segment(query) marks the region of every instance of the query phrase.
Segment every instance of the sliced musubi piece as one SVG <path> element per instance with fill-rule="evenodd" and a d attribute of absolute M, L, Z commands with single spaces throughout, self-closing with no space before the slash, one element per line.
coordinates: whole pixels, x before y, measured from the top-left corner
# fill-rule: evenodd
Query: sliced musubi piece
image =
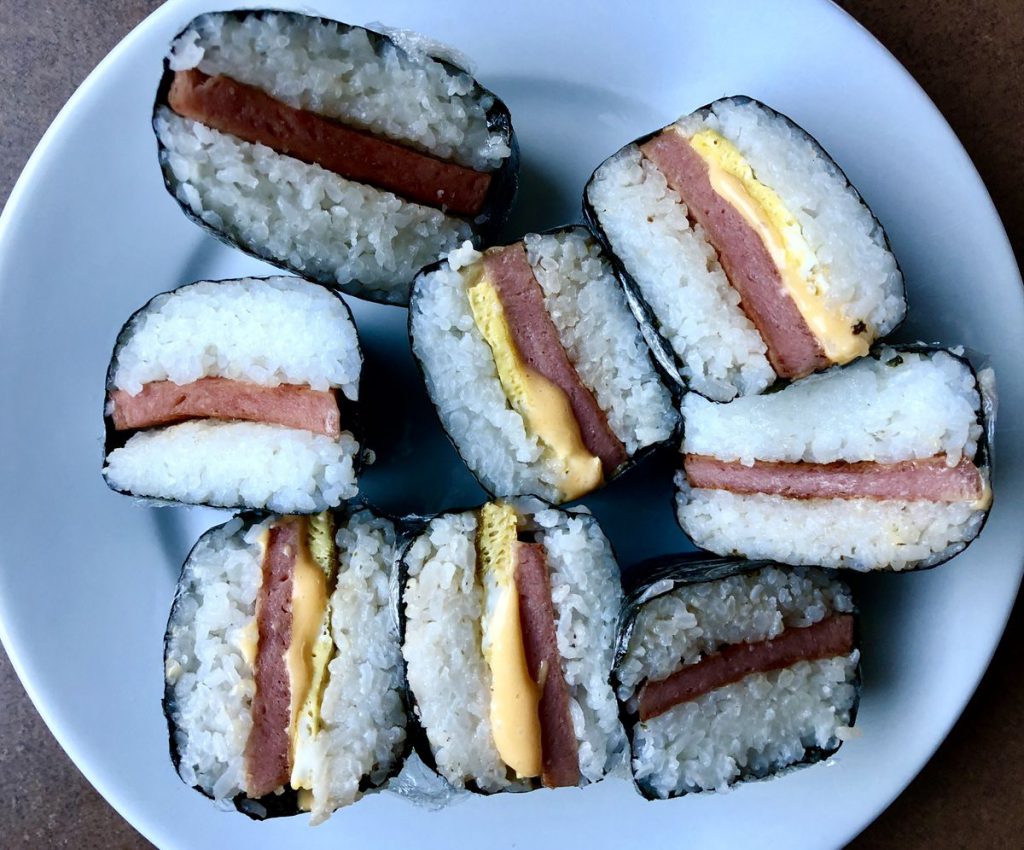
<path fill-rule="evenodd" d="M 950 350 L 918 347 L 884 348 L 853 364 L 795 382 L 779 392 L 718 404 L 691 392 L 684 399 L 683 469 L 677 473 L 677 517 L 684 530 L 698 546 L 718 554 L 770 559 L 784 563 L 899 571 L 935 566 L 959 553 L 977 536 L 991 507 L 992 495 L 988 447 L 993 423 L 994 376 L 989 368 L 976 373 L 967 360 Z"/>
<path fill-rule="evenodd" d="M 197 282 L 157 296 L 131 317 L 118 336 L 107 378 L 105 479 L 111 488 L 135 497 L 229 508 L 264 509 L 284 513 L 315 513 L 357 496 L 359 446 L 353 433 L 362 357 L 352 315 L 338 292 L 292 277 Z"/>
<path fill-rule="evenodd" d="M 720 99 L 623 148 L 599 166 L 585 188 L 584 213 L 592 228 L 616 259 L 639 319 L 646 323 L 659 360 L 688 388 L 718 402 L 763 391 L 779 379 L 791 380 L 866 355 L 872 343 L 890 333 L 903 319 L 906 309 L 903 278 L 880 224 L 838 166 L 811 136 L 783 115 L 748 97 Z"/>
<path fill-rule="evenodd" d="M 531 494 L 559 503 L 579 498 L 623 471 L 643 453 L 673 436 L 678 420 L 670 392 L 662 381 L 607 259 L 584 227 L 569 227 L 543 234 L 528 234 L 522 241 L 480 253 L 467 244 L 416 277 L 410 304 L 411 343 L 442 425 L 469 468 L 492 496 Z"/>
<path fill-rule="evenodd" d="M 414 273 L 469 238 L 489 238 L 507 217 L 517 187 L 518 151 L 508 110 L 496 96 L 479 85 L 470 74 L 423 39 L 390 35 L 322 18 L 281 11 L 247 10 L 203 14 L 192 21 L 170 46 L 152 120 L 167 188 L 190 218 L 227 243 L 299 275 L 372 300 L 405 305 Z"/>
<path fill-rule="evenodd" d="M 367 509 L 305 516 L 240 516 L 203 534 L 183 567 L 165 638 L 165 711 L 169 726 L 172 758 L 182 780 L 213 799 L 257 819 L 310 811 L 314 824 L 380 786 L 399 771 L 407 750 L 405 687 L 397 624 L 389 589 L 395 563 L 396 539 L 393 523 Z"/>
<path fill-rule="evenodd" d="M 626 744 L 609 678 L 621 591 L 618 568 L 608 541 L 591 515 L 548 508 L 534 499 L 487 503 L 482 509 L 442 514 L 430 520 L 403 552 L 401 565 L 403 648 L 414 713 L 421 727 L 415 744 L 422 759 L 452 786 L 486 793 L 547 787 L 571 787 L 597 782 L 620 762 Z"/>
<path fill-rule="evenodd" d="M 860 682 L 854 603 L 849 589 L 831 571 L 805 567 L 787 568 L 767 563 L 698 558 L 663 559 L 626 598 L 618 637 L 614 680 L 631 743 L 631 769 L 637 789 L 648 799 L 664 799 L 701 791 L 723 790 L 737 782 L 768 777 L 830 757 L 850 733 L 856 717 Z"/>

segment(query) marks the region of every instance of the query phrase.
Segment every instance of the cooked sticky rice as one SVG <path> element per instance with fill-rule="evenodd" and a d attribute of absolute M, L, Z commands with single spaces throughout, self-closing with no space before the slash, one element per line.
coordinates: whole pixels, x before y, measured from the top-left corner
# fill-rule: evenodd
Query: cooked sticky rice
<path fill-rule="evenodd" d="M 355 467 L 359 444 L 346 432 L 338 440 L 281 426 L 258 423 L 199 420 L 137 433 L 108 455 L 104 475 L 112 488 L 138 497 L 223 507 L 241 506 L 280 512 L 315 513 L 358 495 Z"/>
<path fill-rule="evenodd" d="M 406 201 L 392 193 L 346 179 L 320 167 L 220 132 L 160 107 L 154 125 L 162 146 L 161 160 L 177 200 L 197 218 L 249 252 L 315 280 L 333 284 L 386 301 L 405 303 L 409 282 L 422 267 L 472 236 L 471 224 L 435 209 Z"/>
<path fill-rule="evenodd" d="M 318 391 L 338 387 L 349 400 L 357 400 L 362 359 L 354 323 L 344 301 L 325 289 L 292 277 L 278 277 L 196 282 L 155 297 L 132 318 L 120 335 L 110 378 L 110 386 L 135 394 L 148 382 L 169 380 L 181 385 L 207 377 L 220 377 L 265 386 L 300 383 Z"/>

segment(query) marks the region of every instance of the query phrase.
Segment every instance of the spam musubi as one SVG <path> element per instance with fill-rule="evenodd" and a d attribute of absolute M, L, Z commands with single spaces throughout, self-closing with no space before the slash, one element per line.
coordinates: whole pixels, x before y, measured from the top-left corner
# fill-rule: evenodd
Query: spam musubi
<path fill-rule="evenodd" d="M 169 726 L 172 757 L 181 779 L 215 800 L 257 818 L 311 811 L 314 824 L 383 784 L 401 768 L 407 741 L 403 667 L 389 584 L 394 565 L 395 530 L 391 522 L 366 509 L 308 516 L 240 516 L 203 534 L 183 566 L 165 637 L 165 710 Z"/>
<path fill-rule="evenodd" d="M 315 513 L 354 497 L 358 491 L 356 474 L 359 446 L 352 433 L 362 360 L 356 329 L 347 306 L 336 292 L 294 277 L 196 282 L 157 296 L 131 317 L 119 334 L 107 376 L 105 478 L 110 488 L 138 497 L 224 507 L 266 509 L 284 513 Z"/>
<path fill-rule="evenodd" d="M 421 728 L 417 746 L 424 761 L 452 786 L 484 792 L 577 786 L 600 780 L 619 760 L 626 744 L 609 678 L 621 592 L 618 569 L 609 543 L 592 516 L 549 508 L 534 500 L 486 503 L 481 509 L 438 515 L 410 543 L 401 557 L 403 648 L 415 716 Z"/>
<path fill-rule="evenodd" d="M 410 304 L 410 332 L 413 351 L 422 368 L 427 388 L 443 425 L 466 464 L 489 493 L 500 496 L 532 494 L 556 503 L 577 499 L 621 472 L 639 453 L 671 437 L 678 421 L 669 391 L 663 383 L 607 260 L 584 228 L 572 227 L 543 234 L 529 234 L 520 242 L 479 253 L 467 244 L 417 276 Z"/>
<path fill-rule="evenodd" d="M 419 269 L 474 235 L 493 232 L 506 217 L 515 193 L 518 155 L 508 110 L 463 68 L 428 53 L 426 40 L 393 37 L 357 26 L 290 12 L 248 10 L 205 14 L 195 18 L 170 46 L 153 118 L 166 185 L 188 216 L 230 244 L 312 280 L 337 286 L 354 295 L 392 303 L 406 303 L 410 281 Z"/>
<path fill-rule="evenodd" d="M 780 378 L 792 379 L 864 356 L 873 342 L 889 333 L 906 314 L 903 279 L 880 224 L 836 164 L 812 137 L 786 117 L 747 97 L 720 99 L 621 149 L 597 168 L 586 188 L 584 206 L 587 219 L 621 266 L 640 318 L 651 323 L 663 339 L 658 348 L 661 358 L 690 389 L 718 401 L 761 392 Z"/>
<path fill-rule="evenodd" d="M 720 554 L 861 570 L 907 570 L 940 564 L 966 547 L 977 536 L 992 504 L 987 428 L 992 425 L 993 374 L 985 368 L 976 375 L 969 362 L 952 351 L 924 347 L 884 348 L 853 364 L 795 382 L 779 392 L 717 404 L 691 392 L 684 397 L 683 469 L 677 473 L 677 516 L 682 527 L 698 546 Z"/>
<path fill-rule="evenodd" d="M 739 781 L 769 777 L 796 766 L 819 761 L 837 750 L 854 725 L 859 695 L 859 651 L 856 644 L 855 609 L 850 590 L 830 571 L 811 568 L 781 568 L 771 564 L 718 559 L 663 562 L 625 601 L 616 658 L 615 683 L 631 738 L 631 769 L 638 790 L 648 799 L 663 799 L 701 791 L 722 790 Z"/>

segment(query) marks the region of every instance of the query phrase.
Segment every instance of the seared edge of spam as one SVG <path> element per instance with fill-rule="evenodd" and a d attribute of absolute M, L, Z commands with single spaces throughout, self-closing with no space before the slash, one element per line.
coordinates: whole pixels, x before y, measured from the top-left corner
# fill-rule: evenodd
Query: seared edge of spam
<path fill-rule="evenodd" d="M 213 225 L 194 212 L 178 192 L 179 183 L 165 159 L 166 148 L 159 138 L 157 122 L 161 109 L 168 106 L 168 96 L 175 74 L 170 65 L 170 56 L 163 57 L 163 71 L 157 88 L 151 119 L 165 188 L 188 219 L 225 244 L 288 272 L 367 300 L 404 306 L 408 303 L 408 286 L 397 285 L 386 288 L 366 284 L 359 280 L 340 280 L 327 273 L 315 274 L 254 248 L 243 245 L 222 229 Z M 508 107 L 496 94 L 480 84 L 469 70 L 458 65 L 449 57 L 423 52 L 421 57 L 437 62 L 453 75 L 466 75 L 472 82 L 472 96 L 477 99 L 489 96 L 493 101 L 486 114 L 488 130 L 501 134 L 511 150 L 498 169 L 490 172 L 492 177 L 481 213 L 468 221 L 474 233 L 473 244 L 486 244 L 494 237 L 508 218 L 518 187 L 520 156 L 519 145 Z M 384 33 L 322 16 L 272 9 L 241 9 L 215 12 L 215 14 L 240 20 L 252 16 L 259 18 L 271 14 L 337 25 L 340 31 L 363 30 L 378 53 L 386 43 L 408 56 L 412 55 L 394 38 Z M 195 22 L 209 13 L 203 13 L 188 23 L 171 40 L 171 44 L 192 28 Z M 412 203 L 400 198 L 403 203 Z"/>
<path fill-rule="evenodd" d="M 183 770 L 179 735 L 186 734 L 177 724 L 178 704 L 171 672 L 176 661 L 171 660 L 176 639 L 175 628 L 187 617 L 186 628 L 191 628 L 195 611 L 186 611 L 184 607 L 196 604 L 190 584 L 193 560 L 210 541 L 228 543 L 235 539 L 241 540 L 255 526 L 287 518 L 258 512 L 242 512 L 227 522 L 207 530 L 197 541 L 186 557 L 177 583 L 164 637 L 164 690 L 161 702 L 168 731 L 169 754 L 175 770 L 184 781 L 188 781 Z M 241 791 L 228 798 L 218 797 L 213 790 L 197 783 L 190 786 L 222 807 L 232 808 L 254 820 L 293 816 L 310 812 L 309 802 L 303 800 L 300 792 L 290 786 L 254 799 Z M 400 681 L 395 690 L 401 705 L 401 720 L 405 727 L 403 740 L 391 744 L 391 763 L 382 770 L 379 763 L 360 777 L 353 802 L 366 794 L 382 790 L 399 774 L 412 749 L 409 721 L 410 715 L 408 690 L 401 652 L 396 653 Z M 337 564 L 340 559 L 335 538 L 348 531 L 351 520 L 366 521 L 388 527 L 396 545 L 400 542 L 402 533 L 408 530 L 407 523 L 378 510 L 363 500 L 330 512 L 332 534 L 331 555 Z M 398 625 L 394 590 L 397 564 L 393 557 L 381 566 L 387 573 L 387 609 L 393 629 L 393 637 L 398 641 Z M 328 665 L 324 671 L 325 679 L 316 709 L 318 718 L 331 680 Z M 237 580 L 227 583 L 231 594 L 246 593 Z M 303 768 L 307 774 L 318 769 L 308 756 Z M 314 811 L 314 823 L 324 820 L 331 812 Z M 323 757 L 326 744 L 307 751 Z M 332 637 L 331 663 L 339 650 Z M 221 675 L 238 676 L 241 671 L 220 670 Z M 225 605 L 226 600 L 219 596 L 211 604 Z M 337 589 L 336 585 L 329 590 L 329 599 L 333 599 Z M 259 593 L 258 587 L 251 604 L 256 606 Z M 243 684 L 239 680 L 233 687 L 237 691 Z M 243 691 L 252 697 L 251 685 Z M 248 675 L 255 676 L 254 671 L 249 664 Z M 235 756 L 244 759 L 244 751 Z"/>
<path fill-rule="evenodd" d="M 454 783 L 445 777 L 437 762 L 413 687 L 407 676 L 409 713 L 408 721 L 413 752 L 438 785 L 431 788 L 421 779 L 418 766 L 409 782 L 411 792 L 399 787 L 400 793 L 432 808 L 443 807 L 459 795 L 467 792 L 486 796 L 505 791 L 520 792 L 541 788 L 540 778 L 517 779 L 512 769 L 502 765 L 506 775 L 494 784 L 495 777 L 472 777 L 462 783 Z M 471 547 L 477 559 L 476 538 L 482 504 L 468 509 L 452 509 L 432 515 L 403 518 L 401 550 L 397 556 L 395 593 L 401 645 L 407 673 L 409 664 L 406 648 L 408 629 L 406 593 L 410 576 L 409 567 L 410 550 L 423 538 L 432 534 L 434 522 L 469 519 L 472 527 L 461 544 Z M 533 514 L 548 510 L 567 520 L 580 520 L 588 533 L 596 533 L 603 541 L 607 555 L 617 564 L 611 542 L 604 535 L 596 518 L 584 508 L 561 508 L 537 498 L 528 496 L 498 501 L 511 505 L 531 523 Z M 615 729 L 601 729 L 599 733 L 608 736 L 601 776 L 589 776 L 581 770 L 580 784 L 584 785 L 609 775 L 619 775 L 624 768 L 623 764 L 627 742 L 618 715 L 617 704 L 609 707 L 615 715 Z M 592 659 L 596 654 L 606 655 L 607 674 L 602 679 L 609 689 L 609 700 L 615 702 L 611 686 L 612 652 L 619 608 L 609 612 L 609 642 L 580 653 L 575 660 Z M 555 598 L 556 627 L 560 617 L 572 617 L 571 601 Z M 477 638 L 481 638 L 482 618 L 485 614 L 485 602 L 476 613 L 475 627 Z M 491 676 L 481 651 L 478 658 L 489 682 Z M 593 732 L 597 717 L 590 717 L 585 723 L 588 731 Z M 482 723 L 490 731 L 490 715 L 485 707 Z M 500 762 L 493 740 L 489 738 L 489 748 Z M 471 687 L 474 683 L 462 681 L 462 687 Z M 475 581 L 482 586 L 483 579 L 477 574 Z M 572 698 L 574 702 L 581 697 L 578 691 Z M 563 672 L 568 660 L 563 654 Z M 474 573 L 480 565 L 474 562 Z M 569 688 L 576 692 L 578 685 Z"/>
<path fill-rule="evenodd" d="M 134 311 L 118 332 L 107 369 L 104 387 L 103 414 L 104 436 L 101 468 L 105 483 L 111 490 L 135 498 L 139 503 L 156 506 L 183 504 L 173 499 L 137 495 L 129 490 L 117 487 L 110 481 L 106 467 L 106 460 L 113 451 L 123 447 L 138 429 L 116 430 L 108 395 L 116 388 L 115 375 L 119 364 L 118 356 L 147 317 L 166 298 L 198 284 L 230 284 L 242 281 L 276 281 L 278 276 L 260 277 L 194 281 L 154 295 L 140 307 Z M 363 430 L 360 419 L 360 404 L 340 387 L 335 396 L 339 410 L 342 433 L 348 432 L 360 447 L 363 443 Z M 356 328 L 351 309 L 339 291 L 301 278 L 283 278 L 283 279 L 321 288 L 342 305 L 345 317 L 352 327 Z M 364 452 L 358 449 L 353 457 L 354 473 L 357 479 L 364 462 Z M 364 358 L 357 331 L 354 353 L 358 359 L 360 374 Z M 220 509 L 223 505 L 200 502 L 186 502 Z M 242 504 L 239 508 L 246 509 L 251 506 Z"/>
<path fill-rule="evenodd" d="M 983 486 L 983 503 L 974 507 L 974 512 L 981 514 L 976 520 L 968 518 L 967 525 L 971 532 L 969 536 L 953 542 L 924 558 L 918 559 L 898 568 L 898 573 L 930 569 L 945 563 L 966 549 L 979 535 L 987 522 L 994 497 L 993 482 L 993 445 L 996 420 L 997 400 L 994 375 L 991 369 L 980 365 L 985 358 L 973 351 L 970 355 L 962 349 L 923 343 L 893 345 L 878 343 L 872 349 L 867 358 L 792 382 L 786 386 L 797 387 L 805 382 L 820 381 L 863 363 L 868 359 L 895 362 L 901 353 L 929 356 L 940 353 L 948 356 L 964 367 L 972 378 L 980 400 L 976 419 L 979 429 L 973 462 L 980 473 Z M 673 500 L 673 508 L 683 531 L 697 548 L 705 548 L 682 522 L 680 512 L 685 496 L 681 483 L 688 489 L 684 473 L 681 468 L 676 474 L 676 490 Z M 829 568 L 841 567 L 864 571 L 894 570 L 891 565 L 866 567 L 843 557 L 841 564 L 824 564 Z M 808 561 L 793 561 L 792 565 L 821 566 Z M 745 555 L 738 551 L 719 551 L 719 555 Z M 786 502 L 798 502 L 814 500 L 790 499 Z M 895 500 L 895 504 L 904 504 L 903 500 Z M 830 499 L 819 499 L 824 503 Z M 977 368 L 971 358 L 978 363 Z M 796 547 L 799 552 L 799 540 Z"/>
<path fill-rule="evenodd" d="M 618 622 L 612 680 L 619 702 L 621 719 L 629 739 L 630 753 L 630 773 L 636 790 L 648 800 L 666 799 L 637 777 L 634 764 L 636 735 L 640 722 L 635 689 L 627 699 L 622 693 L 629 689 L 620 681 L 619 672 L 628 655 L 638 618 L 645 605 L 678 589 L 750 574 L 766 569 L 774 568 L 787 572 L 816 573 L 835 581 L 848 596 L 851 590 L 838 579 L 837 571 L 811 567 L 787 567 L 770 560 L 749 560 L 727 557 L 710 557 L 700 552 L 656 557 L 637 564 L 627 571 L 624 578 L 625 594 Z M 745 766 L 728 782 L 729 786 L 781 776 L 827 759 L 836 753 L 845 741 L 838 736 L 833 747 L 805 746 L 804 758 L 768 772 L 755 771 Z M 858 655 L 852 680 L 848 681 L 855 691 L 846 727 L 855 727 L 862 690 L 862 667 L 859 655 L 860 639 L 860 621 L 858 609 L 854 606 L 851 612 L 853 616 L 853 649 Z M 671 794 L 668 799 L 701 791 L 684 791 Z"/>
<path fill-rule="evenodd" d="M 485 492 L 492 497 L 533 496 L 556 504 L 567 501 L 552 482 L 548 451 L 538 435 L 527 430 L 522 415 L 513 409 L 495 368 L 493 352 L 477 327 L 466 297 L 465 316 L 458 316 L 461 324 L 452 324 L 463 336 L 461 348 L 471 344 L 478 349 L 481 362 L 489 365 L 484 385 L 473 375 L 463 386 L 439 387 L 426 360 L 431 355 L 418 324 L 426 325 L 421 307 L 422 301 L 437 296 L 431 289 L 431 275 L 453 270 L 451 262 L 458 256 L 459 270 L 482 260 L 481 256 L 464 263 L 462 256 L 469 246 L 464 247 L 423 268 L 417 276 L 410 296 L 409 333 L 412 351 L 441 428 Z M 666 381 L 656 358 L 649 357 L 650 351 L 641 343 L 640 356 L 651 368 L 645 384 L 657 400 L 646 399 L 650 404 L 659 403 L 665 408 L 663 422 L 653 425 L 638 418 L 647 433 L 632 436 L 623 442 L 638 442 L 639 446 L 626 460 L 610 475 L 603 478 L 604 483 L 625 473 L 679 434 L 682 422 L 673 408 L 678 402 L 676 384 Z M 478 408 L 484 401 L 476 400 L 467 409 L 472 426 L 462 435 L 453 433 L 452 421 L 460 411 L 442 411 L 442 403 L 454 397 L 478 399 L 482 391 L 492 392 L 501 397 L 500 414 L 511 416 L 517 424 L 518 441 L 513 444 L 509 430 L 495 419 L 501 417 L 492 410 L 481 414 Z M 521 479 L 519 483 L 500 484 L 485 467 L 487 450 L 478 446 L 480 428 L 500 442 L 503 451 L 516 455 L 510 462 L 513 477 Z M 526 239 L 581 236 L 589 240 L 590 232 L 580 225 L 566 225 L 528 234 L 522 239 L 497 248 L 514 246 Z M 602 388 L 584 378 L 577 362 L 570 362 L 584 384 L 601 402 Z M 605 264 L 610 259 L 598 243 L 593 243 Z M 628 408 L 627 398 L 614 394 L 619 407 Z M 639 323 L 637 341 L 646 341 L 643 325 Z M 604 398 L 603 413 L 608 420 L 611 407 Z M 545 300 L 550 303 L 558 294 L 545 292 Z M 604 359 L 614 356 L 614 350 L 610 348 Z M 521 459 L 528 452 L 535 456 L 528 460 Z M 590 364 L 594 372 L 600 372 L 598 365 Z M 613 429 L 621 432 L 624 426 Z"/>
<path fill-rule="evenodd" d="M 644 296 L 640 286 L 627 270 L 624 263 L 616 251 L 590 199 L 590 189 L 604 165 L 632 146 L 640 147 L 677 123 L 673 122 L 644 134 L 623 145 L 595 168 L 584 187 L 582 205 L 584 222 L 599 241 L 609 257 L 645 337 L 659 366 L 670 381 L 681 391 L 698 392 L 712 400 L 719 400 L 695 387 L 684 377 L 685 369 L 683 361 L 674 350 L 653 309 Z M 882 240 L 882 247 L 892 257 L 901 281 L 903 276 L 885 230 L 879 220 L 840 166 L 814 137 L 790 117 L 748 95 L 734 95 L 717 99 L 679 118 L 696 117 L 703 118 L 712 112 L 714 106 L 723 101 L 754 104 L 771 116 L 784 122 L 810 145 L 822 159 L 832 167 L 870 216 Z M 887 331 L 886 335 L 895 331 L 905 318 L 907 309 L 905 285 L 902 290 L 903 309 L 899 320 Z M 786 382 L 776 376 L 776 380 L 770 389 Z"/>

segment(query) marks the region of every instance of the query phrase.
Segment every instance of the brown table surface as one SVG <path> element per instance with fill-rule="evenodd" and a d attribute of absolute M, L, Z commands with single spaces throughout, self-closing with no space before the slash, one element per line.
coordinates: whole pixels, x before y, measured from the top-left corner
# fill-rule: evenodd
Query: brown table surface
<path fill-rule="evenodd" d="M 956 0 L 847 0 L 841 4 L 883 42 L 920 82 L 956 130 L 988 185 L 1020 259 L 1024 236 L 1024 17 L 1023 0 L 963 2 Z M 903 795 L 850 846 L 857 848 L 1007 848 L 1024 846 L 1024 679 L 1017 670 L 1024 631 L 1024 606 L 1018 604 L 997 655 L 981 686 L 947 741 Z M 159 3 L 130 0 L 79 2 L 1 0 L 0 15 L 0 198 L 5 201 L 26 159 L 53 117 L 85 76 L 116 42 Z M 47 847 L 90 848 L 144 848 L 151 847 L 89 785 L 54 740 L 29 701 L 6 656 L 0 650 L 0 846 L 13 850 Z"/>

